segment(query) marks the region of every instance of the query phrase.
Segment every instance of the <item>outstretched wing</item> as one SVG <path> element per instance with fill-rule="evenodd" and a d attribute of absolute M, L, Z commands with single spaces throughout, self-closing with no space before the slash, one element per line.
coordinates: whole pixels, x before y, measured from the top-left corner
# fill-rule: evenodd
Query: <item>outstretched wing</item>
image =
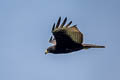
<path fill-rule="evenodd" d="M 52 29 L 52 32 L 56 41 L 56 44 L 59 45 L 64 46 L 68 46 L 73 44 L 77 44 L 75 43 L 80 44 L 83 42 L 83 35 L 78 29 L 76 26 L 76 25 L 70 27 L 70 24 L 73 22 L 71 21 L 65 26 L 64 26 L 67 20 L 67 17 L 66 17 L 61 25 L 60 26 L 61 17 L 59 17 L 58 21 L 55 27 L 55 22 Z"/>

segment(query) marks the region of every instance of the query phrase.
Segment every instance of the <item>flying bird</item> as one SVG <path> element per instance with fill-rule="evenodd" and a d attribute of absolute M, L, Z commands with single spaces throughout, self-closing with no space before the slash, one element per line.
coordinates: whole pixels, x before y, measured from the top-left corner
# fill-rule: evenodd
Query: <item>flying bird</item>
<path fill-rule="evenodd" d="M 49 42 L 53 44 L 53 46 L 48 47 L 46 51 L 45 50 L 45 54 L 49 53 L 58 54 L 63 54 L 72 52 L 84 49 L 95 48 L 105 48 L 105 46 L 96 45 L 92 44 L 83 44 L 83 33 L 79 31 L 79 28 L 78 30 L 77 25 L 69 26 L 73 23 L 72 22 L 71 20 L 67 25 L 65 25 L 67 20 L 67 17 L 65 17 L 65 18 L 61 24 L 60 25 L 61 19 L 61 18 L 60 16 L 58 20 L 56 25 L 54 22 L 52 29 L 52 31 L 51 31 L 53 35 L 50 39 Z"/>

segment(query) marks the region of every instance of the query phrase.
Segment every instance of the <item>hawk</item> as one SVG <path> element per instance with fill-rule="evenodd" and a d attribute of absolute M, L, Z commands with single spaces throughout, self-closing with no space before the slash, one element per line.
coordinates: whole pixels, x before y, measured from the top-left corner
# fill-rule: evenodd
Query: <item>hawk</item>
<path fill-rule="evenodd" d="M 67 17 L 65 17 L 65 18 L 62 23 L 63 24 L 60 24 L 61 20 L 61 18 L 60 16 L 58 20 L 56 25 L 54 22 L 52 29 L 52 33 L 54 37 L 53 39 L 52 35 L 49 41 L 49 42 L 53 44 L 53 46 L 48 47 L 46 51 L 45 50 L 45 54 L 50 53 L 56 54 L 60 54 L 64 53 L 63 54 L 72 52 L 84 49 L 95 48 L 105 48 L 105 46 L 96 45 L 92 44 L 83 44 L 83 33 L 79 31 L 79 28 L 78 30 L 77 25 L 69 26 L 73 23 L 72 22 L 71 20 L 67 25 L 65 25 L 67 20 Z"/>

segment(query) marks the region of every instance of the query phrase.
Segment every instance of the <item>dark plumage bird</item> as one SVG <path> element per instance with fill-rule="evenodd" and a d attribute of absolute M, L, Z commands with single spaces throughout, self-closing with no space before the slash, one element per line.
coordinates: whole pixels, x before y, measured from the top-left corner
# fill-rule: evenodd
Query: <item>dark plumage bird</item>
<path fill-rule="evenodd" d="M 61 25 L 60 26 L 61 18 L 60 16 L 57 23 L 56 26 L 54 22 L 53 26 L 52 31 L 54 37 L 53 39 L 52 35 L 49 41 L 51 43 L 55 45 L 49 47 L 45 52 L 45 54 L 49 53 L 60 54 L 69 53 L 75 51 L 81 50 L 81 49 L 96 48 L 105 48 L 105 46 L 101 46 L 92 44 L 83 44 L 83 35 L 79 30 L 76 25 L 70 26 L 72 22 L 71 20 L 66 26 L 65 24 L 67 20 L 67 17 L 65 18 Z"/>

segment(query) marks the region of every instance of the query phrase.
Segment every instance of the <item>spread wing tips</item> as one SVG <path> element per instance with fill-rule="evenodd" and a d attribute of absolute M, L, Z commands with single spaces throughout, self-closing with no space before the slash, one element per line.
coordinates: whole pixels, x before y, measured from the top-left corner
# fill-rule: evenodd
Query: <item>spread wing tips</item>
<path fill-rule="evenodd" d="M 55 25 L 55 23 L 53 24 L 53 27 L 52 27 L 52 33 L 56 28 L 63 28 L 64 27 L 68 28 L 72 24 L 72 21 L 71 21 L 67 25 L 65 25 L 67 21 L 67 17 L 65 17 L 65 18 L 60 26 L 60 22 L 61 22 L 61 16 L 59 18 L 56 25 Z M 73 25 L 73 26 L 76 26 L 76 25 Z M 65 26 L 64 25 L 65 25 Z"/>
<path fill-rule="evenodd" d="M 64 27 L 68 28 L 72 23 L 72 21 L 71 21 Z"/>
<path fill-rule="evenodd" d="M 55 28 L 55 24 L 54 22 L 52 29 L 52 32 Z"/>
<path fill-rule="evenodd" d="M 60 16 L 57 23 L 56 28 L 58 28 L 60 24 L 61 20 L 61 16 Z"/>
<path fill-rule="evenodd" d="M 67 18 L 66 16 L 63 22 L 60 27 L 63 28 L 63 26 L 66 24 Z"/>

